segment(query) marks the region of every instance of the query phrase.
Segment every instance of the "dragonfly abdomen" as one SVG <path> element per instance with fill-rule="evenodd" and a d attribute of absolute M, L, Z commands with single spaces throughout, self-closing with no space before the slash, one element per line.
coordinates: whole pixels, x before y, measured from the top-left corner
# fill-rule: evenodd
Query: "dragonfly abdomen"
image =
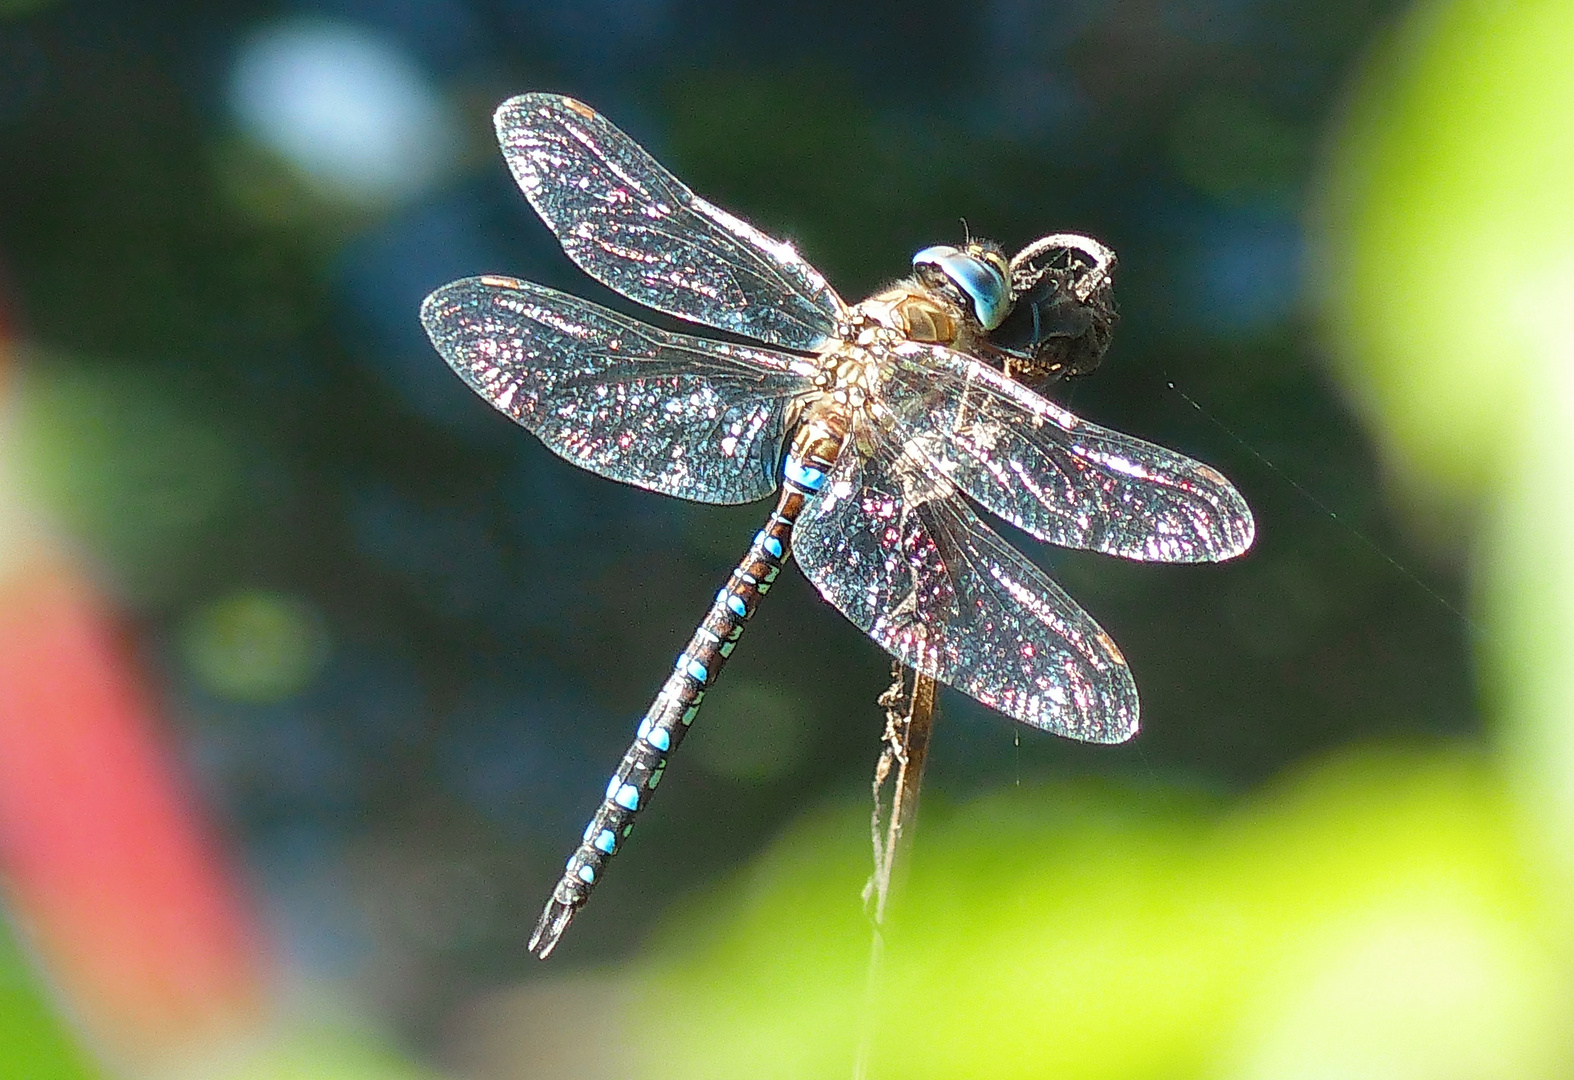
<path fill-rule="evenodd" d="M 571 856 L 529 942 L 529 950 L 545 960 L 630 833 L 637 814 L 647 806 L 664 773 L 669 756 L 683 740 L 710 685 L 714 683 L 759 602 L 777 578 L 788 555 L 793 526 L 809 493 L 818 485 L 821 471 L 789 462 L 779 502 L 700 623 L 638 727 L 637 735 L 608 783 L 605 798 L 587 826 L 582 841 Z"/>

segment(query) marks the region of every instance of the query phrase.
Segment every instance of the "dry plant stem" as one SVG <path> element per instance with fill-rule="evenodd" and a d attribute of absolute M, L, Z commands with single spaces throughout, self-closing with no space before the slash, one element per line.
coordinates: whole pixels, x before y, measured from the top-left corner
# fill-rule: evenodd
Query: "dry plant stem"
<path fill-rule="evenodd" d="M 893 683 L 878 700 L 887 715 L 882 749 L 872 781 L 873 806 L 871 828 L 874 869 L 862 895 L 873 928 L 860 1041 L 853 1080 L 868 1080 L 874 1040 L 877 992 L 884 951 L 884 925 L 894 886 L 899 886 L 906 870 L 920 788 L 934 719 L 935 680 L 893 662 Z M 889 786 L 891 793 L 889 813 L 885 808 L 884 795 Z"/>
<path fill-rule="evenodd" d="M 894 663 L 892 685 L 878 701 L 886 710 L 886 727 L 872 785 L 873 809 L 870 824 L 875 869 L 863 893 L 866 907 L 877 931 L 882 928 L 894 885 L 900 885 L 899 871 L 905 868 L 934 718 L 935 680 Z M 892 796 L 888 814 L 884 806 L 884 794 L 888 786 Z"/>

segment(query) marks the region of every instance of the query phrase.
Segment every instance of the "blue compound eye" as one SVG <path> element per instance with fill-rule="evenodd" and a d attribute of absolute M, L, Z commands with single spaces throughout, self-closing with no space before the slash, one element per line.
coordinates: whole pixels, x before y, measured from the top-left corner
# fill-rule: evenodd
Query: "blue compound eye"
<path fill-rule="evenodd" d="M 1009 283 L 999 269 L 983 259 L 949 246 L 941 245 L 923 249 L 913 256 L 913 266 L 932 266 L 941 271 L 972 303 L 975 316 L 985 330 L 993 330 L 1003 322 L 1011 310 L 1011 293 Z"/>

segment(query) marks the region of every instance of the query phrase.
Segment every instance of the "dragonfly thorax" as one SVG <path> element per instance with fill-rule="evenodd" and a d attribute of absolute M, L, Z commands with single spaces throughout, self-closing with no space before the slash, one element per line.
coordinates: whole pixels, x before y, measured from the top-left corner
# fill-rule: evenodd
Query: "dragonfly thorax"
<path fill-rule="evenodd" d="M 961 305 L 952 298 L 923 287 L 915 279 L 902 282 L 867 299 L 855 309 L 865 315 L 870 321 L 891 331 L 900 339 L 928 343 L 955 345 L 966 336 L 967 316 Z"/>
<path fill-rule="evenodd" d="M 821 393 L 822 406 L 849 412 L 864 408 L 876 385 L 878 374 L 877 348 L 872 349 L 855 341 L 833 341 L 820 356 L 820 369 L 814 379 L 814 385 Z M 881 348 L 896 342 L 890 331 L 882 331 L 882 336 L 892 338 L 889 342 L 882 339 L 878 343 Z M 857 334 L 858 341 L 863 341 L 868 334 Z M 865 344 L 874 345 L 876 340 L 869 337 Z"/>

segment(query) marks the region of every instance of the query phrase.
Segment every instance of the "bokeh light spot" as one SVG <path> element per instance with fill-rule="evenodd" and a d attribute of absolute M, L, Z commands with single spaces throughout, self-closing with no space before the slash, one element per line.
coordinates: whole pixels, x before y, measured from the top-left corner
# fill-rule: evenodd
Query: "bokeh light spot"
<path fill-rule="evenodd" d="M 1334 923 L 1331 933 L 1311 932 L 1305 965 L 1291 967 L 1254 1008 L 1261 1016 L 1245 1023 L 1236 1076 L 1243 1080 L 1333 1080 L 1346 1077 L 1435 1078 L 1495 1077 L 1512 1078 L 1558 1075 L 1557 1041 L 1545 1037 L 1558 1026 L 1558 978 L 1523 935 L 1507 929 L 1477 907 L 1441 889 Z"/>
<path fill-rule="evenodd" d="M 142 601 L 173 591 L 192 571 L 197 550 L 236 501 L 243 482 L 241 458 L 234 440 L 182 396 L 201 391 L 181 380 L 162 378 L 144 369 L 103 364 L 27 355 L 14 431 L 18 483 L 22 491 L 107 565 L 122 592 Z"/>
<path fill-rule="evenodd" d="M 258 590 L 233 593 L 198 610 L 188 619 L 182 635 L 182 653 L 193 675 L 205 689 L 226 699 L 268 703 L 302 692 L 322 669 L 329 652 L 327 635 L 320 614 L 303 600 L 275 592 Z"/>
<path fill-rule="evenodd" d="M 419 192 L 440 177 L 456 156 L 459 140 L 457 123 L 425 74 L 400 49 L 369 31 L 349 23 L 297 20 L 265 26 L 244 43 L 235 62 L 230 85 L 230 105 L 243 133 L 293 164 L 323 194 L 357 202 L 379 202 Z"/>
<path fill-rule="evenodd" d="M 1569 340 L 1555 320 L 1574 308 L 1568 289 L 1574 254 L 1574 76 L 1574 7 L 1561 0 L 1510 4 L 1431 3 L 1418 6 L 1367 64 L 1336 140 L 1322 200 L 1321 275 L 1346 390 L 1364 410 L 1409 496 L 1435 508 L 1468 507 L 1483 495 L 1518 449 L 1516 419 L 1539 383 L 1544 363 L 1562 364 L 1548 338 Z"/>

